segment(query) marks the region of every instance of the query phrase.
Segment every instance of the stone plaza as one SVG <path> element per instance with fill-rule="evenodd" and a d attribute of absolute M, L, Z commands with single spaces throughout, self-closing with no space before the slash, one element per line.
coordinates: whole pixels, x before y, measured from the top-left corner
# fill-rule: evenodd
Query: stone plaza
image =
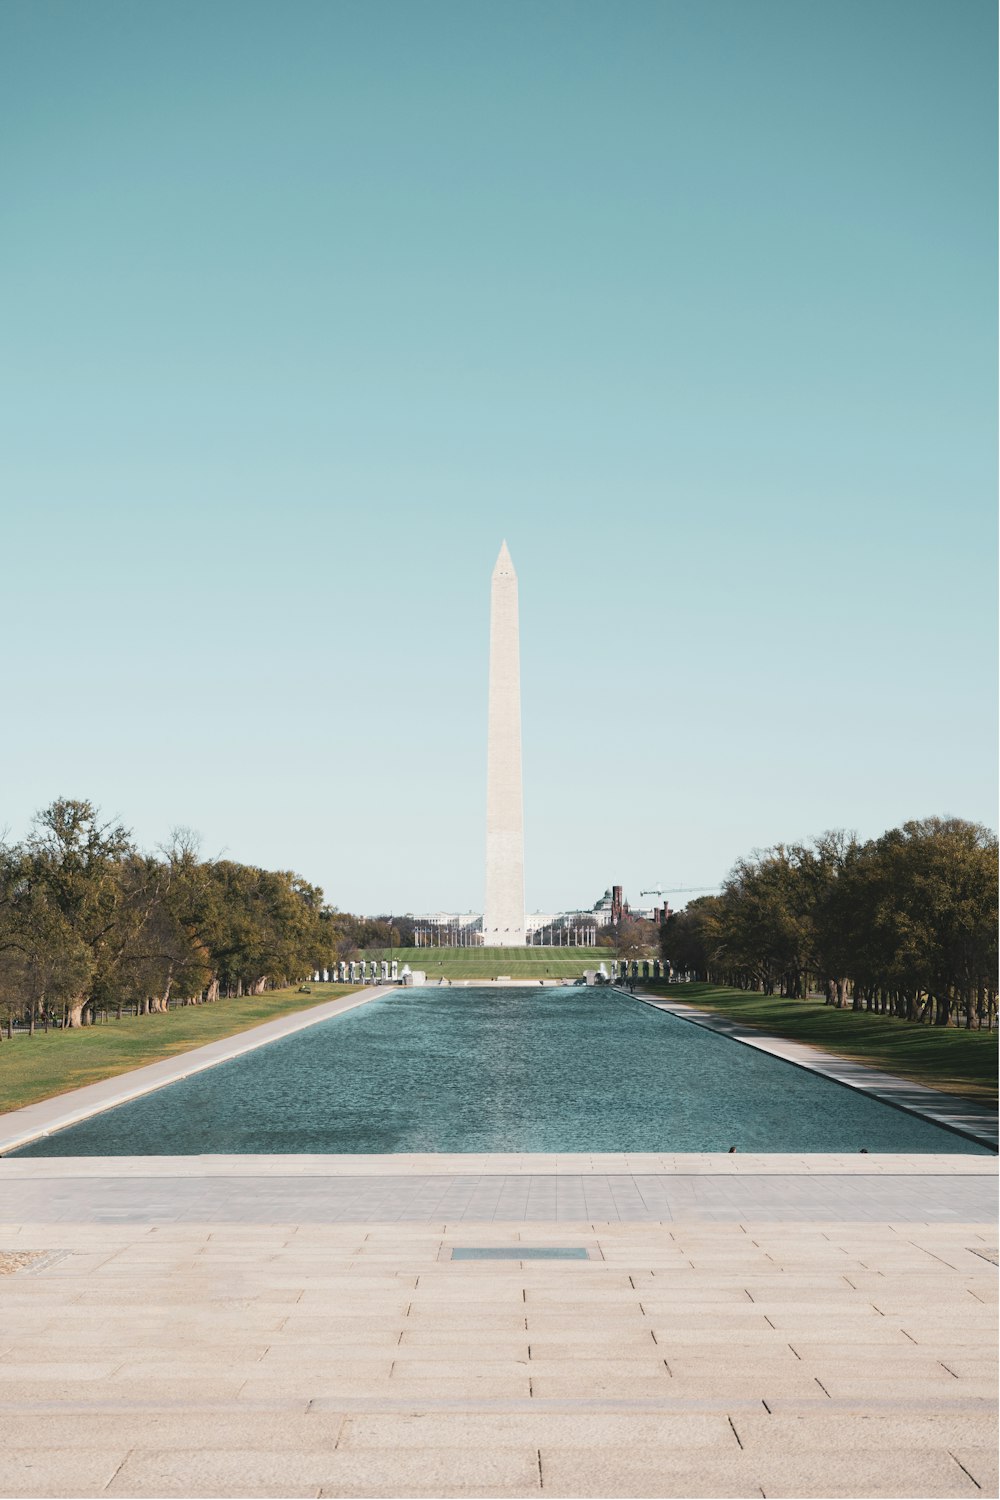
<path fill-rule="evenodd" d="M 395 1154 L 390 1156 L 0 1157 L 0 1411 L 0 1494 L 7 1496 L 910 1496 L 996 1495 L 996 1158 L 987 1155 Z M 372 989 L 181 1056 L 2 1117 L 1 1150 L 371 999 Z"/>
<path fill-rule="evenodd" d="M 1 1161 L 3 1247 L 18 1263 L 3 1281 L 0 1490 L 6 1496 L 528 1496 L 974 1496 L 996 1494 L 994 1163 L 981 1157 L 902 1159 L 865 1159 L 227 1158 Z M 570 1250 L 584 1258 L 538 1259 L 531 1252 Z M 489 1258 L 452 1258 L 480 1248 Z"/>

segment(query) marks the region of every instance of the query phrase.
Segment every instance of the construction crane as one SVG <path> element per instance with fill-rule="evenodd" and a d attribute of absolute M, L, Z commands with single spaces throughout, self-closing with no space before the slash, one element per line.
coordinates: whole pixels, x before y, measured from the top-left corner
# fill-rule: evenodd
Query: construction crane
<path fill-rule="evenodd" d="M 640 891 L 640 897 L 650 894 L 655 894 L 661 897 L 666 894 L 687 893 L 706 893 L 721 890 L 722 886 L 712 887 L 684 887 L 672 888 L 656 887 Z"/>

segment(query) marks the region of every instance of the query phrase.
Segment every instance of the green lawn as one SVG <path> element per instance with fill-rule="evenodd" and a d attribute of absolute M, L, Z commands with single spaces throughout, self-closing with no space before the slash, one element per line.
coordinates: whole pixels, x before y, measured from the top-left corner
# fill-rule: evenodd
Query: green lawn
<path fill-rule="evenodd" d="M 429 978 L 445 978 L 491 979 L 501 974 L 518 979 L 571 978 L 581 977 L 585 968 L 596 969 L 603 960 L 610 973 L 611 950 L 605 948 L 524 946 L 520 947 L 431 947 L 409 948 L 368 950 L 366 957 L 398 959 L 401 968 L 404 963 L 427 974 Z"/>
<path fill-rule="evenodd" d="M 783 1037 L 815 1045 L 837 1055 L 866 1062 L 925 1085 L 984 1102 L 997 1101 L 997 1034 L 921 1025 L 862 1012 L 835 1009 L 820 1002 L 791 1000 L 701 983 L 665 985 L 642 980 L 641 989 L 699 1006 Z"/>
<path fill-rule="evenodd" d="M 350 992 L 352 986 L 312 983 L 309 994 L 302 994 L 294 987 L 260 996 L 220 1000 L 212 1004 L 175 1008 L 164 1014 L 134 1017 L 82 1029 L 18 1034 L 0 1044 L 0 1113 L 14 1109 L 172 1056 L 243 1031 L 254 1026 Z"/>

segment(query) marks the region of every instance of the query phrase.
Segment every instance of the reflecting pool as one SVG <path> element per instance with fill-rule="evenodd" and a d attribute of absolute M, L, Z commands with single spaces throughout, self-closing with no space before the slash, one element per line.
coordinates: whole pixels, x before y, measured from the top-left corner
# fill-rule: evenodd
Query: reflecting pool
<path fill-rule="evenodd" d="M 36 1156 L 237 1153 L 566 1152 L 597 1151 L 740 1152 L 927 1152 L 991 1154 L 971 1140 L 608 989 L 568 988 L 436 988 L 400 990 L 32 1144 L 15 1154 Z"/>

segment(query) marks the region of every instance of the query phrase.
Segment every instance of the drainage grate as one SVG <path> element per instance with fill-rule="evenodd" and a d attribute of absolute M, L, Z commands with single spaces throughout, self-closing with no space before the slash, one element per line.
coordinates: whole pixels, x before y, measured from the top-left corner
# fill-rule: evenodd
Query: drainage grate
<path fill-rule="evenodd" d="M 450 1258 L 454 1260 L 586 1260 L 591 1258 L 589 1250 L 582 1247 L 531 1247 L 514 1245 L 503 1247 L 452 1247 Z"/>

